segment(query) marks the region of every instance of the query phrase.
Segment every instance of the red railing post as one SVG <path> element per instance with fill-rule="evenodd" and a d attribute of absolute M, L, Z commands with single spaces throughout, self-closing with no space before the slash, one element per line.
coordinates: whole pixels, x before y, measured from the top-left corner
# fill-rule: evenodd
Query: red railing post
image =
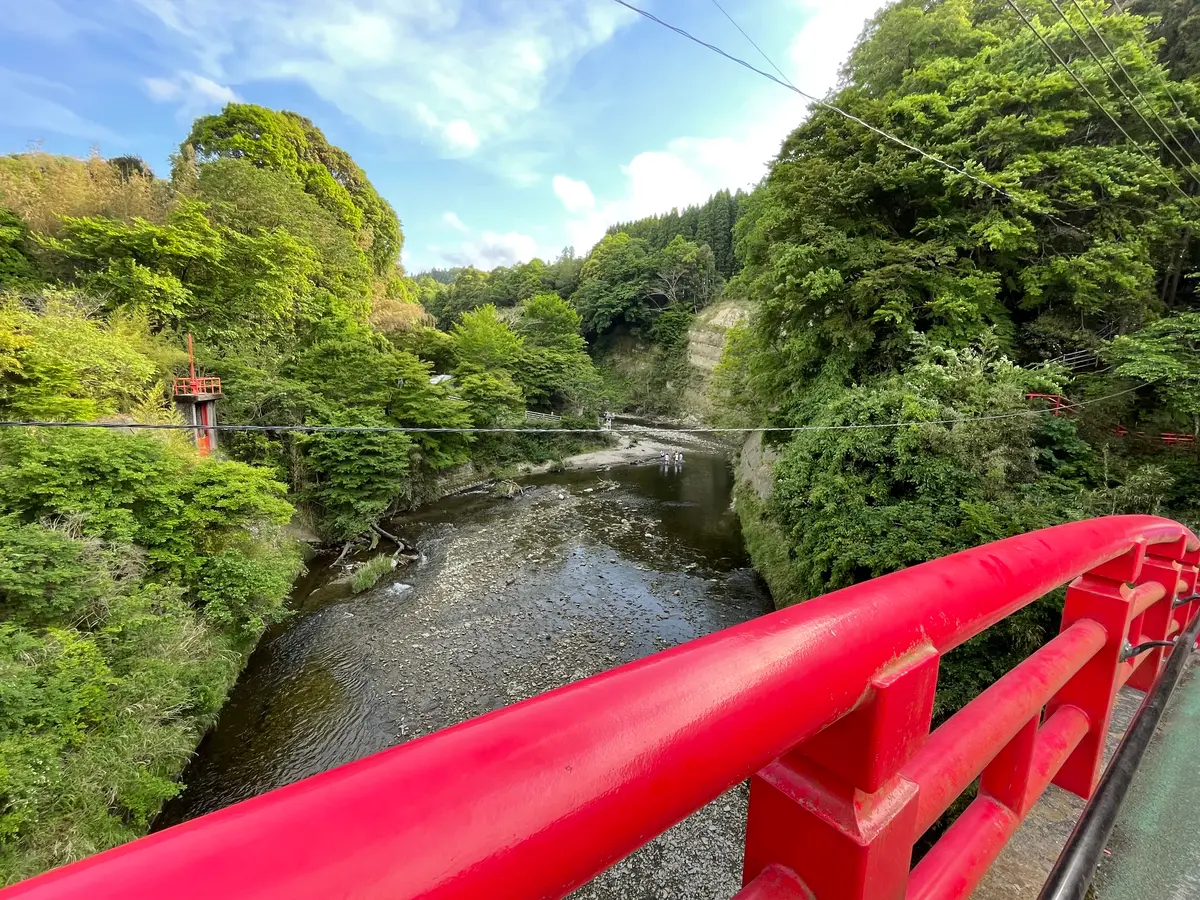
<path fill-rule="evenodd" d="M 743 882 L 747 885 L 772 864 L 795 871 L 807 889 L 822 900 L 900 900 L 904 897 L 916 830 L 917 786 L 898 773 L 927 738 L 931 721 L 939 658 L 932 646 L 919 647 L 873 678 L 860 706 L 754 776 L 751 782 Z"/>
<path fill-rule="evenodd" d="M 1019 817 L 1025 814 L 1037 741 L 1040 716 L 1034 716 L 1021 729 L 983 770 L 980 777 L 980 793 L 992 797 Z"/>
<path fill-rule="evenodd" d="M 1147 556 L 1138 580 L 1139 585 L 1156 582 L 1164 587 L 1165 596 L 1142 613 L 1132 624 L 1130 639 L 1134 644 L 1144 641 L 1162 641 L 1172 636 L 1172 625 L 1175 619 L 1174 600 L 1178 594 L 1181 569 L 1180 563 L 1164 555 L 1159 547 L 1148 548 Z M 1145 656 L 1127 682 L 1130 687 L 1144 692 L 1150 690 L 1165 660 L 1166 648 L 1160 647 L 1145 651 Z"/>
<path fill-rule="evenodd" d="M 1085 799 L 1090 798 L 1100 774 L 1104 748 L 1117 692 L 1121 685 L 1119 679 L 1123 648 L 1135 614 L 1134 591 L 1127 585 L 1138 580 L 1144 564 L 1146 549 L 1144 541 L 1137 541 L 1128 552 L 1093 569 L 1070 584 L 1066 594 L 1062 624 L 1063 630 L 1082 619 L 1092 619 L 1104 627 L 1107 637 L 1105 644 L 1089 661 L 1047 704 L 1045 716 L 1047 721 L 1060 706 L 1077 706 L 1087 717 L 1089 725 L 1087 732 L 1055 776 L 1052 783 Z"/>

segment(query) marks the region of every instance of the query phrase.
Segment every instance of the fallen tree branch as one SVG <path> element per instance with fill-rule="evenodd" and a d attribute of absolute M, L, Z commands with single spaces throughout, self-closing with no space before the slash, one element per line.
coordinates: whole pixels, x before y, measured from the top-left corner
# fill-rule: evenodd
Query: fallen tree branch
<path fill-rule="evenodd" d="M 402 539 L 384 530 L 377 524 L 372 524 L 371 528 L 378 534 L 390 541 L 400 549 L 405 550 L 411 549 L 408 543 Z"/>
<path fill-rule="evenodd" d="M 351 539 L 346 542 L 337 558 L 333 561 L 332 567 L 336 567 L 347 554 L 354 542 L 354 539 Z"/>

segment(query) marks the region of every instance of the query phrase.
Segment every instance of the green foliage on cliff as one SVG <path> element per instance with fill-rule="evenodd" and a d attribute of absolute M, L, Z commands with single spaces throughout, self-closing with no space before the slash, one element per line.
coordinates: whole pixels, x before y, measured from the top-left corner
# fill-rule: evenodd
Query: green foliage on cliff
<path fill-rule="evenodd" d="M 242 159 L 256 166 L 286 175 L 349 229 L 363 237 L 374 272 L 385 276 L 397 265 L 402 245 L 400 224 L 391 206 L 381 198 L 361 169 L 345 151 L 329 143 L 322 132 L 308 119 L 290 111 L 277 111 L 250 104 L 231 103 L 219 114 L 198 118 L 180 151 L 186 157 L 190 150 L 201 163 L 217 159 Z"/>
<path fill-rule="evenodd" d="M 1174 186 L 1185 178 L 1147 139 L 1136 147 L 1095 106 L 1005 5 L 978 0 L 900 1 L 876 15 L 845 67 L 835 104 L 1001 189 L 996 191 L 821 108 L 790 134 L 736 227 L 743 269 L 730 287 L 756 303 L 751 323 L 732 333 L 714 390 L 730 422 L 817 428 L 779 437 L 771 500 L 738 503 L 753 518 L 748 530 L 790 599 L 802 599 L 980 543 L 1074 518 L 1117 512 L 1160 512 L 1194 522 L 1198 465 L 1194 453 L 1173 451 L 1156 438 L 1160 431 L 1197 431 L 1195 251 L 1190 240 L 1197 210 Z M 1053 600 L 1005 621 L 944 660 L 938 714 L 946 715 L 1051 634 L 1057 625 Z M 1194 154 L 1200 150 L 1163 84 L 1168 74 L 1148 51 L 1147 21 L 1087 0 L 1082 6 L 1177 138 Z M 1088 86 L 1139 141 L 1146 131 L 1050 4 L 1032 0 L 1023 5 Z M 1029 392 L 1059 394 L 1081 401 L 1121 395 L 1062 417 L 1039 415 Z M 1173 80 L 1168 88 L 1193 120 L 1200 111 L 1195 83 Z M 1100 361 L 1072 373 L 1049 362 L 1075 350 L 1096 351 Z M 1119 439 L 1112 432 L 1119 423 L 1151 437 Z M 1074 7 L 1066 13 L 1081 32 L 1090 28 Z"/>

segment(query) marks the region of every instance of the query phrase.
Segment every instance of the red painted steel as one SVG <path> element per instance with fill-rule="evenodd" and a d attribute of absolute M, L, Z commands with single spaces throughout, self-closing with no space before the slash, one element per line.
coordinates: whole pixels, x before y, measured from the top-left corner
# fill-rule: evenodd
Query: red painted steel
<path fill-rule="evenodd" d="M 200 377 L 193 376 L 173 379 L 172 391 L 174 396 L 221 395 L 222 391 L 221 379 L 217 377 Z"/>
<path fill-rule="evenodd" d="M 1036 718 L 1047 701 L 1105 645 L 1106 632 L 1098 623 L 1085 619 L 1074 624 L 986 690 L 933 733 L 923 747 L 903 769 L 904 776 L 917 783 L 921 790 L 918 805 L 918 832 L 923 833 L 1031 720 Z"/>
<path fill-rule="evenodd" d="M 1162 433 L 1161 438 L 1164 443 L 1171 446 L 1195 447 L 1197 442 L 1195 435 L 1178 433 Z"/>
<path fill-rule="evenodd" d="M 781 866 L 773 865 L 763 870 L 753 881 L 748 884 L 735 896 L 734 900 L 813 900 L 813 895 L 800 881 L 795 873 Z"/>
<path fill-rule="evenodd" d="M 1148 624 L 1154 605 L 1134 616 L 1140 586 L 1175 573 L 1160 602 L 1172 603 L 1181 584 L 1195 588 L 1200 542 L 1181 525 L 1151 516 L 1123 516 L 1062 525 L 959 553 L 815 599 L 565 687 L 93 857 L 1 892 L 5 899 L 102 898 L 474 898 L 560 897 L 752 773 L 744 883 L 770 892 L 771 873 L 790 870 L 820 900 L 964 897 L 1052 777 L 1086 795 L 1093 788 L 1095 737 L 1104 731 L 1120 672 L 1119 653 L 1136 616 Z M 938 658 L 1030 601 L 1071 580 L 1064 617 L 1064 635 L 963 711 L 991 736 L 940 767 L 922 759 L 922 747 L 942 739 L 928 734 Z M 906 773 L 915 764 L 922 780 L 961 782 L 963 771 L 983 769 L 981 795 L 909 876 L 911 848 L 921 829 L 921 786 Z M 1035 705 L 1066 678 L 1039 728 Z M 1171 618 L 1196 615 L 1197 602 L 1179 606 Z M 1019 716 L 1004 708 L 1019 701 Z"/>
<path fill-rule="evenodd" d="M 1067 404 L 1066 399 L 1060 395 L 1041 393 L 1026 393 L 1026 400 L 1043 399 L 1051 401 L 1053 405 L 1053 415 L 1058 416 L 1063 415 L 1063 411 Z"/>

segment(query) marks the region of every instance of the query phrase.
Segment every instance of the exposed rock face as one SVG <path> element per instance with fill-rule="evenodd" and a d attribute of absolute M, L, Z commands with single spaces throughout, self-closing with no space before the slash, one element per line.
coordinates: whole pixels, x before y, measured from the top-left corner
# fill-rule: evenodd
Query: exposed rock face
<path fill-rule="evenodd" d="M 763 444 L 763 434 L 755 431 L 746 441 L 741 450 L 738 461 L 736 476 L 739 491 L 749 489 L 763 502 L 769 500 L 773 489 L 773 468 L 780 454 L 777 450 Z"/>
<path fill-rule="evenodd" d="M 711 375 L 721 360 L 727 330 L 745 321 L 749 313 L 749 302 L 744 300 L 724 300 L 705 309 L 698 315 L 689 332 L 688 361 L 692 366 Z"/>
<path fill-rule="evenodd" d="M 682 411 L 688 418 L 703 422 L 711 421 L 712 411 L 708 390 L 713 373 L 721 361 L 728 330 L 749 318 L 750 302 L 740 299 L 727 299 L 712 305 L 701 312 L 689 330 L 687 361 L 691 376 L 682 396 Z"/>

